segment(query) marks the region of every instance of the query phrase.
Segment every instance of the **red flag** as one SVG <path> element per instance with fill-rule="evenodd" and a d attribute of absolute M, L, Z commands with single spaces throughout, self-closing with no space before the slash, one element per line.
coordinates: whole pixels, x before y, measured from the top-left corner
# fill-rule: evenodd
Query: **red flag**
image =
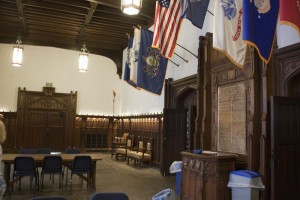
<path fill-rule="evenodd" d="M 181 0 L 160 0 L 156 2 L 156 10 L 154 22 L 154 35 L 152 45 L 151 47 L 160 49 L 161 53 L 164 57 L 171 58 L 174 52 L 176 45 L 177 39 L 181 24 L 182 20 L 181 16 L 182 12 L 181 4 Z"/>
<path fill-rule="evenodd" d="M 299 0 L 280 0 L 280 23 L 290 25 L 295 28 L 298 32 L 300 35 L 300 4 Z"/>

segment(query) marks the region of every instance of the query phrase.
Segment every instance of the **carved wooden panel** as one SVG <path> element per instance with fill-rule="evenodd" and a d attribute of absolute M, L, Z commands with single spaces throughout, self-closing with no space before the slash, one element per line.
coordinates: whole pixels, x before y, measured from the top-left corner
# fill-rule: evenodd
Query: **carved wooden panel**
<path fill-rule="evenodd" d="M 181 152 L 182 157 L 181 184 L 181 199 L 184 200 L 231 200 L 230 190 L 227 186 L 229 179 L 229 172 L 235 169 L 234 163 L 236 156 L 233 154 L 222 153 L 218 153 L 214 155 L 201 154 L 199 155 L 188 152 Z"/>
<path fill-rule="evenodd" d="M 26 89 L 19 89 L 18 96 L 17 118 L 18 120 L 18 138 L 20 138 L 16 146 L 17 149 L 22 148 L 36 148 L 45 147 L 50 148 L 54 151 L 63 151 L 66 147 L 75 146 L 74 128 L 76 112 L 77 93 L 55 93 L 55 89 L 44 87 L 43 92 L 31 91 L 26 91 Z"/>
<path fill-rule="evenodd" d="M 243 167 L 252 166 L 253 163 L 257 163 L 257 158 L 255 161 L 255 156 L 258 155 L 257 140 L 259 133 L 254 133 L 257 126 L 254 122 L 258 119 L 255 109 L 257 91 L 256 86 L 258 84 L 256 80 L 257 74 L 255 74 L 255 67 L 253 63 L 253 53 L 251 48 L 247 55 L 243 69 L 237 67 L 228 59 L 219 55 L 220 53 L 213 49 L 211 55 L 218 55 L 218 59 L 211 57 L 211 78 L 212 76 L 211 95 L 212 107 L 211 114 L 212 117 L 211 122 L 211 146 L 213 150 L 223 150 L 240 154 L 238 161 Z M 223 97 L 220 96 L 220 92 L 227 90 L 233 91 L 237 85 L 240 87 L 239 104 L 236 103 L 229 107 L 236 110 L 224 110 L 227 108 L 226 103 L 220 104 L 220 97 L 223 98 L 227 95 L 224 93 Z M 239 138 L 239 144 L 232 149 L 228 149 L 232 140 L 228 143 L 220 140 L 224 139 L 227 140 L 231 134 L 235 138 Z M 234 123 L 229 123 L 226 118 L 226 115 L 230 115 L 235 113 Z M 226 127 L 228 137 L 220 136 L 219 134 L 222 128 L 222 127 Z M 220 123 L 220 119 L 224 121 L 224 126 L 219 126 L 222 121 Z M 241 120 L 238 124 L 237 119 Z M 220 143 L 224 146 L 219 146 Z M 235 95 L 233 92 L 232 97 Z M 238 126 L 236 126 L 237 122 Z"/>
<path fill-rule="evenodd" d="M 246 97 L 245 84 L 240 82 L 238 83 L 220 86 L 218 89 L 218 142 L 218 151 L 222 151 L 235 153 L 242 154 L 246 155 Z"/>

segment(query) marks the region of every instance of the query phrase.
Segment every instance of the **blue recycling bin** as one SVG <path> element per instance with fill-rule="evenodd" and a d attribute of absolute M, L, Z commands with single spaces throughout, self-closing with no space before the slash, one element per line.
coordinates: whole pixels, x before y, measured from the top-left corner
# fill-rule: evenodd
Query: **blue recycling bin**
<path fill-rule="evenodd" d="M 228 186 L 232 189 L 232 200 L 241 200 L 239 199 L 248 200 L 258 200 L 259 198 L 259 190 L 263 190 L 265 188 L 262 182 L 260 174 L 252 171 L 246 170 L 240 170 L 236 171 L 232 171 L 230 174 Z"/>
<path fill-rule="evenodd" d="M 177 195 L 180 195 L 181 191 L 181 172 L 177 172 L 176 175 L 176 190 L 175 191 Z"/>
<path fill-rule="evenodd" d="M 170 173 L 176 173 L 176 189 L 175 191 L 177 195 L 180 195 L 181 189 L 181 175 L 182 161 L 174 161 L 170 167 Z"/>

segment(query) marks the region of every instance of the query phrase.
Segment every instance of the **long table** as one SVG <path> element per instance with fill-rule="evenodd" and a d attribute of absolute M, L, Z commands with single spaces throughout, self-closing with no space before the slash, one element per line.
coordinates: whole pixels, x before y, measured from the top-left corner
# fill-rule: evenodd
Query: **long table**
<path fill-rule="evenodd" d="M 21 156 L 32 157 L 35 161 L 37 163 L 42 163 L 43 160 L 45 156 L 53 155 L 51 154 L 3 154 L 2 157 L 2 161 L 4 164 L 4 177 L 7 184 L 9 186 L 12 181 L 10 179 L 11 165 L 14 164 L 14 159 L 17 157 Z M 92 161 L 92 174 L 91 187 L 95 189 L 96 183 L 96 162 L 100 160 L 102 160 L 101 155 L 98 153 L 94 153 L 74 154 L 65 154 L 61 153 L 63 154 L 54 154 L 61 156 L 64 165 L 65 164 L 69 162 L 72 162 L 75 156 L 82 155 L 86 155 L 91 157 Z"/>

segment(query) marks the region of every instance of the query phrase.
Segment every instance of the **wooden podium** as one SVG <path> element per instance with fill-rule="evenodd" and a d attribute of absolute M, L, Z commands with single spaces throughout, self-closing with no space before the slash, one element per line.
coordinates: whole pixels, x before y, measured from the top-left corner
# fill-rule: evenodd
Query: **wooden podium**
<path fill-rule="evenodd" d="M 181 185 L 181 191 L 180 200 L 231 200 L 231 190 L 227 186 L 229 178 L 230 171 L 234 171 L 235 167 L 236 154 L 223 153 L 219 152 L 213 153 L 209 152 L 201 154 L 196 154 L 189 152 L 183 151 L 185 152 L 181 152 L 182 158 Z"/>

